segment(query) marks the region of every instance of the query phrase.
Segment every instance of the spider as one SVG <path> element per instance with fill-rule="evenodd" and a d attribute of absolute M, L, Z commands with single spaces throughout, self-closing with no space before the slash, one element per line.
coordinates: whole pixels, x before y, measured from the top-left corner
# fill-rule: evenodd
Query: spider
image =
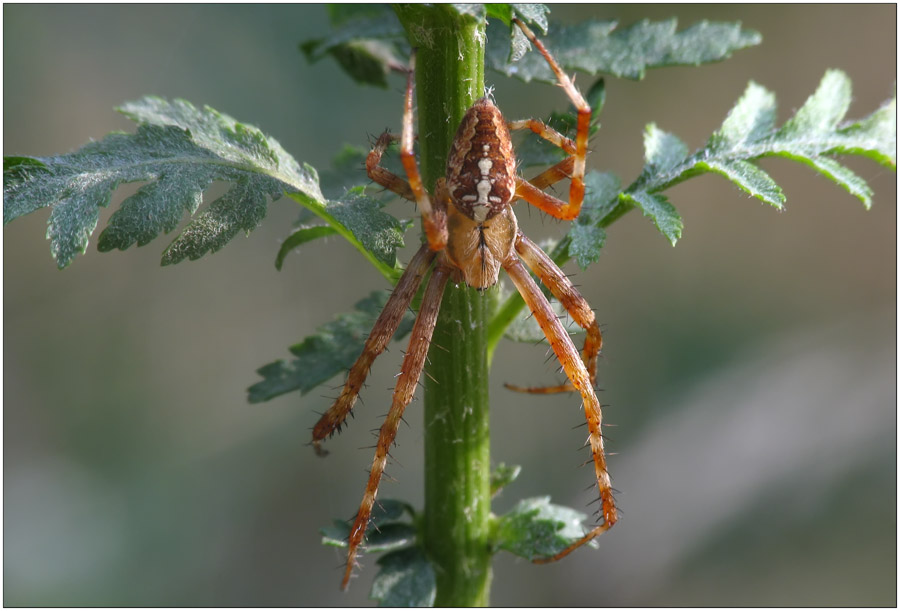
<path fill-rule="evenodd" d="M 507 387 L 524 392 L 579 392 L 583 401 L 599 495 L 602 523 L 554 556 L 533 560 L 538 563 L 558 560 L 612 527 L 618 518 L 607 469 L 601 432 L 601 407 L 594 390 L 596 364 L 603 339 L 591 307 L 547 254 L 519 230 L 511 205 L 518 198 L 557 218 L 570 221 L 578 216 L 585 192 L 584 178 L 591 109 L 569 77 L 524 22 L 513 20 L 548 62 L 559 83 L 577 109 L 577 130 L 574 142 L 536 119 L 507 122 L 488 95 L 478 100 L 465 113 L 452 144 L 444 177 L 436 181 L 433 197 L 424 189 L 413 148 L 413 103 L 415 51 L 410 59 L 399 153 L 407 181 L 379 165 L 384 151 L 397 137 L 387 131 L 378 138 L 366 161 L 367 174 L 374 182 L 415 203 L 421 212 L 426 241 L 409 262 L 348 374 L 340 396 L 314 426 L 312 446 L 321 454 L 321 442 L 340 429 L 353 407 L 374 359 L 385 349 L 430 268 L 431 272 L 392 397 L 392 404 L 379 433 L 375 454 L 364 496 L 350 532 L 342 589 L 346 589 L 355 566 L 382 476 L 404 409 L 411 401 L 425 363 L 445 286 L 448 280 L 485 290 L 497 283 L 501 266 L 506 271 L 545 334 L 568 379 L 564 385 L 542 388 Z M 569 157 L 528 181 L 517 175 L 510 130 L 528 129 L 565 151 Z M 587 334 L 581 355 L 525 266 L 529 267 Z M 568 203 L 546 193 L 543 189 L 565 178 L 571 178 Z"/>

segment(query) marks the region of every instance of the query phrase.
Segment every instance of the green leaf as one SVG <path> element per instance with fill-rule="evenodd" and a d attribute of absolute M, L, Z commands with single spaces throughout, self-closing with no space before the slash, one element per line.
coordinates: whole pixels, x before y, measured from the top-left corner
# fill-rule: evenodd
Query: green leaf
<path fill-rule="evenodd" d="M 282 244 L 276 257 L 275 265 L 278 270 L 281 270 L 284 260 L 288 253 L 307 242 L 323 237 L 336 234 L 337 230 L 331 226 L 320 226 L 302 227 L 291 234 Z"/>
<path fill-rule="evenodd" d="M 737 160 L 712 160 L 697 163 L 696 168 L 715 173 L 725 177 L 737 186 L 751 195 L 779 209 L 783 207 L 785 199 L 781 189 L 768 174 L 749 162 Z"/>
<path fill-rule="evenodd" d="M 754 142 L 768 135 L 774 129 L 776 114 L 776 104 L 774 94 L 757 84 L 751 81 L 741 98 L 729 113 L 721 128 L 713 136 L 708 147 L 712 149 L 735 147 L 745 142 Z"/>
<path fill-rule="evenodd" d="M 815 157 L 802 160 L 805 163 L 817 171 L 841 186 L 861 201 L 867 209 L 871 208 L 873 192 L 865 181 L 846 167 L 831 159 L 823 157 Z"/>
<path fill-rule="evenodd" d="M 667 173 L 682 163 L 689 153 L 687 146 L 679 139 L 673 135 L 658 129 L 656 125 L 652 123 L 646 126 L 644 136 L 645 162 L 645 170 L 654 173 Z"/>
<path fill-rule="evenodd" d="M 816 91 L 784 126 L 778 131 L 778 136 L 789 138 L 804 135 L 833 132 L 843 118 L 849 108 L 851 97 L 851 84 L 849 78 L 842 72 L 838 70 L 828 70 Z"/>
<path fill-rule="evenodd" d="M 776 109 L 774 95 L 755 83 L 750 83 L 741 98 L 729 113 L 722 126 L 709 140 L 706 146 L 688 157 L 684 155 L 686 149 L 668 135 L 661 136 L 655 125 L 648 126 L 646 138 L 647 160 L 642 176 L 623 194 L 623 201 L 634 201 L 649 215 L 657 219 L 668 205 L 646 198 L 698 174 L 709 172 L 724 176 L 744 191 L 773 206 L 781 208 L 785 199 L 781 190 L 770 176 L 753 163 L 762 157 L 782 157 L 803 163 L 843 187 L 869 207 L 871 203 L 871 190 L 863 179 L 829 157 L 840 154 L 861 155 L 893 168 L 896 161 L 896 97 L 890 100 L 866 119 L 841 125 L 851 98 L 850 80 L 840 71 L 830 70 L 825 75 L 816 91 L 784 126 L 776 130 L 774 123 Z M 668 223 L 680 233 L 680 219 L 677 224 Z M 671 240 L 676 232 L 664 231 Z"/>
<path fill-rule="evenodd" d="M 508 465 L 501 463 L 491 472 L 491 480 L 490 484 L 492 497 L 496 496 L 500 491 L 518 478 L 522 468 L 518 465 Z"/>
<path fill-rule="evenodd" d="M 333 30 L 327 37 L 303 42 L 299 47 L 309 63 L 314 63 L 327 56 L 333 57 L 351 78 L 362 84 L 374 85 L 384 88 L 388 85 L 386 77 L 391 70 L 404 71 L 408 62 L 409 50 L 403 35 L 403 29 L 394 12 L 387 5 L 369 5 L 361 9 L 354 8 L 330 10 Z"/>
<path fill-rule="evenodd" d="M 603 73 L 633 79 L 642 79 L 647 68 L 683 65 L 697 65 L 726 59 L 736 50 L 759 44 L 761 37 L 756 31 L 742 29 L 739 23 L 718 23 L 703 21 L 676 33 L 677 20 L 671 19 L 660 22 L 643 21 L 623 29 L 617 29 L 618 23 L 611 21 L 585 20 L 576 24 L 551 28 L 543 39 L 544 43 L 564 69 L 575 69 L 594 75 Z M 555 77 L 542 57 L 536 53 L 527 54 L 517 62 L 510 61 L 506 40 L 502 35 L 502 25 L 496 22 L 489 24 L 486 65 L 508 76 L 514 76 L 527 82 L 534 79 L 555 84 Z"/>
<path fill-rule="evenodd" d="M 529 560 L 551 556 L 559 552 L 584 535 L 586 531 L 582 525 L 587 515 L 567 507 L 551 504 L 548 496 L 521 500 L 511 511 L 497 519 L 495 540 L 497 547 Z"/>
<path fill-rule="evenodd" d="M 659 230 L 670 242 L 674 246 L 681 235 L 683 227 L 683 223 L 680 216 L 674 207 L 663 195 L 642 190 L 632 192 L 623 192 L 620 196 L 621 201 L 635 205 L 642 210 L 643 214 L 651 219 Z"/>
<path fill-rule="evenodd" d="M 574 258 L 576 262 L 582 270 L 586 269 L 589 265 L 597 261 L 606 238 L 606 233 L 604 229 L 596 225 L 576 224 L 570 230 L 568 234 L 570 241 L 568 252 L 570 256 Z"/>
<path fill-rule="evenodd" d="M 366 529 L 365 540 L 365 549 L 369 552 L 379 552 L 406 546 L 415 541 L 416 531 L 412 525 L 404 522 L 395 522 L 407 513 L 414 518 L 416 513 L 409 504 L 398 500 L 387 499 L 383 501 L 377 501 L 373 507 L 371 516 Z M 335 547 L 347 547 L 353 520 L 348 521 L 336 519 L 330 526 L 321 528 L 320 532 L 323 536 L 322 544 Z"/>
<path fill-rule="evenodd" d="M 248 388 L 248 400 L 252 403 L 264 402 L 286 393 L 299 390 L 301 394 L 305 394 L 322 383 L 347 370 L 361 353 L 366 338 L 389 296 L 386 291 L 375 291 L 355 305 L 355 311 L 338 315 L 334 320 L 319 327 L 315 333 L 289 349 L 296 358 L 291 361 L 278 360 L 262 367 L 256 371 L 264 379 Z M 408 334 L 414 321 L 414 315 L 408 311 L 395 336 L 396 340 Z"/>
<path fill-rule="evenodd" d="M 380 607 L 429 607 L 434 605 L 436 590 L 436 583 L 434 569 L 421 550 L 417 547 L 409 547 L 385 555 L 378 560 L 379 570 L 374 580 L 370 594 L 371 599 L 378 601 Z"/>
<path fill-rule="evenodd" d="M 136 134 L 113 133 L 70 154 L 44 158 L 15 156 L 4 161 L 4 223 L 43 207 L 52 207 L 48 229 L 52 253 L 60 269 L 68 265 L 79 252 L 83 253 L 98 222 L 100 208 L 108 205 L 113 191 L 122 183 L 145 181 L 149 183 L 124 201 L 97 242 L 100 250 L 124 249 L 134 244 L 144 245 L 161 233 L 173 231 L 185 213 L 193 214 L 199 206 L 203 192 L 214 180 L 232 183 L 230 190 L 201 213 L 168 248 L 163 263 L 171 263 L 187 258 L 193 259 L 220 248 L 240 231 L 249 232 L 258 225 L 266 212 L 266 196 L 275 200 L 285 191 L 302 193 L 311 200 L 323 201 L 314 169 L 300 166 L 274 139 L 211 108 L 198 109 L 186 101 L 149 97 L 123 106 L 120 111 L 139 123 Z"/>
<path fill-rule="evenodd" d="M 365 551 L 371 553 L 383 552 L 408 546 L 415 542 L 416 530 L 412 525 L 405 523 L 387 523 L 374 528 L 371 524 L 367 531 L 365 542 Z M 323 535 L 322 544 L 333 547 L 347 548 L 352 524 L 336 519 L 331 526 L 320 529 L 320 533 Z"/>
<path fill-rule="evenodd" d="M 403 246 L 403 234 L 411 225 L 379 210 L 385 204 L 363 194 L 364 188 L 356 187 L 347 192 L 339 199 L 325 202 L 309 197 L 302 193 L 290 193 L 290 197 L 317 215 L 356 248 L 391 282 L 396 282 L 401 272 L 396 261 L 396 248 Z"/>

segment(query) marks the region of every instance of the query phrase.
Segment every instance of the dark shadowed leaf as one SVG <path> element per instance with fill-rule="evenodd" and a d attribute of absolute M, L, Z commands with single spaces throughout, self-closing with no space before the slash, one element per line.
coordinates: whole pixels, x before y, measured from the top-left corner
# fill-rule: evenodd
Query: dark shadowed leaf
<path fill-rule="evenodd" d="M 365 339 L 385 304 L 389 295 L 387 291 L 376 291 L 356 304 L 354 312 L 339 314 L 334 320 L 319 327 L 315 333 L 289 349 L 295 357 L 292 361 L 278 360 L 262 367 L 256 371 L 264 379 L 248 388 L 248 399 L 251 403 L 262 402 L 291 391 L 299 391 L 303 394 L 348 369 L 362 351 Z M 396 334 L 395 340 L 405 336 L 411 329 L 415 317 L 408 311 Z"/>
<path fill-rule="evenodd" d="M 436 586 L 434 569 L 421 550 L 417 547 L 410 547 L 386 554 L 378 560 L 379 569 L 372 586 L 370 597 L 383 607 L 429 607 L 434 605 Z"/>

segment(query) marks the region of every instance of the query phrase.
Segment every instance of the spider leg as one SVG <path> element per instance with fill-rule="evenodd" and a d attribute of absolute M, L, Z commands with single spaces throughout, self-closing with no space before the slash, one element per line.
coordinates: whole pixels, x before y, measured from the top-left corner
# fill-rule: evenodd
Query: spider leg
<path fill-rule="evenodd" d="M 570 155 L 553 166 L 528 181 L 535 188 L 542 190 L 553 184 L 567 178 L 572 178 L 575 161 L 576 146 L 575 142 L 538 120 L 532 119 L 526 119 L 517 121 L 511 121 L 506 124 L 510 130 L 528 129 L 560 148 Z"/>
<path fill-rule="evenodd" d="M 617 513 L 606 463 L 601 432 L 602 416 L 601 408 L 591 383 L 591 378 L 572 341 L 539 288 L 517 257 L 513 255 L 505 262 L 504 267 L 524 300 L 534 315 L 572 384 L 581 394 L 589 432 L 589 439 L 599 493 L 603 522 L 597 526 L 583 537 L 554 556 L 532 560 L 536 562 L 551 562 L 562 558 L 613 526 L 617 520 Z"/>
<path fill-rule="evenodd" d="M 337 400 L 321 417 L 313 429 L 313 446 L 317 454 L 323 455 L 325 452 L 321 448 L 322 441 L 339 429 L 348 416 L 356 401 L 361 388 L 375 359 L 383 351 L 395 332 L 406 310 L 416 293 L 427 270 L 436 255 L 424 244 L 411 260 L 383 309 L 366 341 L 362 352 L 350 369 L 343 389 Z"/>
<path fill-rule="evenodd" d="M 380 430 L 374 458 L 364 496 L 350 532 L 346 567 L 342 583 L 342 590 L 347 588 L 365 532 L 376 496 L 379 483 L 385 467 L 390 447 L 393 443 L 405 408 L 412 399 L 423 369 L 440 307 L 442 295 L 451 270 L 441 265 L 436 265 L 425 290 L 418 315 L 411 334 L 411 338 L 392 398 L 392 405 Z"/>
<path fill-rule="evenodd" d="M 416 54 L 414 49 L 410 59 L 410 69 L 407 78 L 400 157 L 408 178 L 410 187 L 422 215 L 423 225 L 428 243 L 433 251 L 443 250 L 446 246 L 448 238 L 447 220 L 445 204 L 442 197 L 437 199 L 437 205 L 433 206 L 423 183 L 415 157 L 413 145 L 414 138 L 413 115 L 414 72 Z"/>
<path fill-rule="evenodd" d="M 585 189 L 584 180 L 587 145 L 590 128 L 591 108 L 569 77 L 562 69 L 543 44 L 525 24 L 517 18 L 512 19 L 545 59 L 562 87 L 576 108 L 577 112 L 577 126 L 574 150 L 567 148 L 571 141 L 539 122 L 530 123 L 526 122 L 522 127 L 527 127 L 570 153 L 573 158 L 569 196 L 569 201 L 565 202 L 544 193 L 538 188 L 521 179 L 517 180 L 516 196 L 524 199 L 547 213 L 564 220 L 571 220 L 577 217 L 583 200 Z"/>
<path fill-rule="evenodd" d="M 520 232 L 517 236 L 515 248 L 521 258 L 562 305 L 580 327 L 586 330 L 586 337 L 582 352 L 582 359 L 590 377 L 591 386 L 596 387 L 596 369 L 598 356 L 602 346 L 602 336 L 594 314 L 588 303 L 552 259 L 532 241 Z M 545 387 L 521 387 L 508 384 L 504 385 L 511 390 L 539 394 L 577 391 L 570 381 L 559 386 Z"/>
<path fill-rule="evenodd" d="M 393 142 L 399 140 L 399 137 L 386 131 L 378 139 L 366 159 L 366 171 L 370 179 L 393 192 L 410 201 L 416 201 L 416 197 L 408 182 L 384 168 L 380 165 L 382 156 L 389 145 Z"/>

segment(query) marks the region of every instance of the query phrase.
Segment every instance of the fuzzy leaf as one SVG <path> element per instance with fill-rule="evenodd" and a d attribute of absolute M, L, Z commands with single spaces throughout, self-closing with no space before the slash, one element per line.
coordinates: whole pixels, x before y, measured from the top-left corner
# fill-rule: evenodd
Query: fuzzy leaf
<path fill-rule="evenodd" d="M 319 327 L 315 333 L 289 349 L 296 358 L 291 361 L 279 360 L 262 367 L 256 371 L 264 379 L 248 388 L 248 400 L 252 403 L 263 402 L 286 393 L 298 390 L 304 395 L 320 384 L 347 370 L 361 353 L 366 338 L 389 296 L 385 291 L 375 291 L 355 305 L 355 311 L 338 315 L 334 320 Z M 403 337 L 411 330 L 414 316 L 408 311 L 396 334 L 395 339 Z"/>
<path fill-rule="evenodd" d="M 396 281 L 402 271 L 397 267 L 396 248 L 403 245 L 403 234 L 410 225 L 380 211 L 384 203 L 363 194 L 364 187 L 356 187 L 345 193 L 340 199 L 323 202 L 307 196 L 302 193 L 289 193 L 290 197 L 314 213 L 354 246 L 389 280 Z"/>
<path fill-rule="evenodd" d="M 575 224 L 570 230 L 568 234 L 570 241 L 568 251 L 570 256 L 574 258 L 576 262 L 582 270 L 586 269 L 589 265 L 597 261 L 606 238 L 606 233 L 604 229 L 596 225 L 580 224 Z"/>
<path fill-rule="evenodd" d="M 776 108 L 775 96 L 771 92 L 751 81 L 742 97 L 729 113 L 721 128 L 713 136 L 710 142 L 710 149 L 735 147 L 745 142 L 752 142 L 760 139 L 770 133 L 775 126 Z"/>
<path fill-rule="evenodd" d="M 549 497 L 536 497 L 522 500 L 509 512 L 499 517 L 497 523 L 496 545 L 500 548 L 529 560 L 551 556 L 559 552 L 584 535 L 586 531 L 582 525 L 587 515 L 567 507 L 551 504 Z"/>
<path fill-rule="evenodd" d="M 421 550 L 417 547 L 410 547 L 386 554 L 378 560 L 379 570 L 374 580 L 370 594 L 370 598 L 377 601 L 380 607 L 429 607 L 434 605 L 436 593 L 436 583 L 434 569 Z"/>
<path fill-rule="evenodd" d="M 713 161 L 698 162 L 697 168 L 724 176 L 740 188 L 751 195 L 781 210 L 785 198 L 780 188 L 768 174 L 749 162 L 736 160 Z"/>
<path fill-rule="evenodd" d="M 759 44 L 761 37 L 756 31 L 742 29 L 739 23 L 718 23 L 702 21 L 676 33 L 677 20 L 671 19 L 660 22 L 643 21 L 623 29 L 617 29 L 618 23 L 610 21 L 587 20 L 570 26 L 557 25 L 549 30 L 542 40 L 564 69 L 583 71 L 593 75 L 602 73 L 633 79 L 642 79 L 647 68 L 683 65 L 697 65 L 726 59 L 736 50 Z M 514 76 L 527 82 L 534 79 L 555 84 L 556 79 L 543 58 L 537 53 L 527 54 L 516 62 L 510 61 L 507 43 L 502 35 L 502 24 L 489 24 L 486 54 L 486 65 L 509 76 Z"/>
<path fill-rule="evenodd" d="M 709 140 L 706 146 L 688 157 L 682 144 L 665 144 L 670 136 L 661 136 L 655 126 L 649 125 L 646 138 L 647 160 L 642 176 L 619 197 L 623 200 L 635 203 L 656 220 L 663 220 L 660 215 L 671 217 L 668 202 L 656 200 L 660 191 L 701 173 L 713 173 L 726 177 L 738 187 L 760 200 L 778 208 L 782 207 L 785 197 L 773 179 L 753 163 L 762 157 L 782 157 L 803 163 L 841 186 L 870 207 L 872 194 L 865 181 L 830 157 L 840 154 L 865 156 L 891 168 L 896 164 L 896 98 L 891 99 L 867 118 L 842 125 L 851 97 L 850 81 L 841 71 L 828 70 L 815 92 L 783 127 L 775 129 L 775 96 L 759 85 L 751 82 L 720 128 Z M 671 241 L 680 232 L 680 220 L 676 223 L 656 223 Z"/>
<path fill-rule="evenodd" d="M 683 227 L 683 223 L 680 216 L 675 208 L 663 195 L 642 190 L 631 192 L 625 192 L 620 195 L 620 200 L 635 205 L 642 210 L 643 214 L 652 220 L 661 233 L 669 239 L 670 243 L 674 246 L 681 235 Z"/>
<path fill-rule="evenodd" d="M 323 201 L 314 169 L 300 166 L 275 140 L 208 107 L 201 110 L 185 101 L 149 97 L 123 106 L 119 111 L 139 123 L 136 134 L 115 133 L 69 154 L 45 158 L 11 157 L 4 160 L 4 223 L 43 207 L 52 206 L 48 230 L 52 253 L 60 269 L 68 265 L 79 252 L 83 253 L 98 222 L 100 208 L 108 205 L 113 191 L 122 183 L 145 181 L 149 183 L 123 202 L 100 237 L 97 247 L 102 251 L 146 244 L 162 232 L 172 232 L 186 212 L 193 215 L 200 203 L 203 191 L 214 181 L 232 182 L 232 188 L 197 217 L 168 248 L 162 263 L 173 263 L 186 258 L 196 259 L 208 252 L 218 250 L 241 230 L 248 232 L 256 227 L 266 212 L 266 196 L 276 200 L 285 191 L 299 192 L 309 199 Z"/>
<path fill-rule="evenodd" d="M 646 126 L 644 136 L 645 162 L 645 170 L 654 173 L 665 173 L 681 164 L 689 153 L 687 146 L 679 139 L 673 135 L 658 129 L 656 125 L 652 123 Z"/>

